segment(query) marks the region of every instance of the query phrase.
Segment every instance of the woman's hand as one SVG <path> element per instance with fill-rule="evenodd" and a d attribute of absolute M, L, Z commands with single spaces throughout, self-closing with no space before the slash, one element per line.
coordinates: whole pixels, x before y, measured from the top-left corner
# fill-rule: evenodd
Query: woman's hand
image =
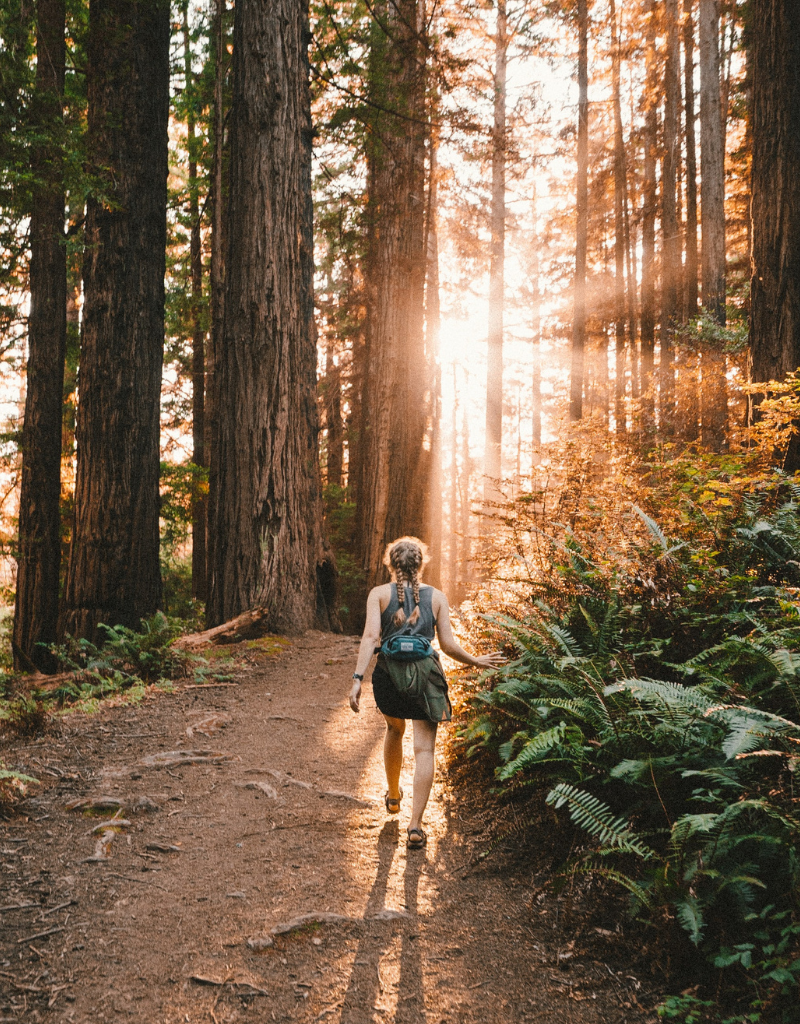
<path fill-rule="evenodd" d="M 354 680 L 349 696 L 349 703 L 352 710 L 357 713 L 360 712 L 360 698 L 362 686 L 361 682 L 358 680 Z"/>
<path fill-rule="evenodd" d="M 507 660 L 500 650 L 489 654 L 483 655 L 475 658 L 474 663 L 476 667 L 485 668 L 485 669 L 498 668 L 507 662 Z"/>

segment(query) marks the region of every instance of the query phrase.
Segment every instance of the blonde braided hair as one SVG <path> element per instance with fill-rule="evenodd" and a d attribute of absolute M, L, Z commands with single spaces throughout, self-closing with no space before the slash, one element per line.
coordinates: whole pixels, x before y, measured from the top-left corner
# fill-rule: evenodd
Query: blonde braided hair
<path fill-rule="evenodd" d="M 414 625 L 420 618 L 419 604 L 421 571 L 428 559 L 426 545 L 416 537 L 403 537 L 389 544 L 384 557 L 384 563 L 389 568 L 396 583 L 399 606 L 393 617 L 393 624 L 400 627 L 406 620 L 404 607 L 406 586 L 411 585 L 415 608 L 408 620 L 409 625 Z"/>

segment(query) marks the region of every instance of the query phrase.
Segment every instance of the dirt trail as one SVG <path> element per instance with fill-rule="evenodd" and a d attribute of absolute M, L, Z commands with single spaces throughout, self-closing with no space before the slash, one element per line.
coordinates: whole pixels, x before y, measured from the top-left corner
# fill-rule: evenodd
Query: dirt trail
<path fill-rule="evenodd" d="M 547 913 L 532 907 L 518 881 L 475 865 L 456 797 L 437 781 L 426 822 L 430 837 L 427 851 L 406 853 L 407 796 L 399 820 L 384 813 L 381 756 L 383 725 L 367 685 L 361 715 L 353 716 L 345 702 L 357 644 L 352 638 L 310 632 L 271 660 L 256 656 L 237 669 L 235 685 L 204 689 L 184 688 L 145 705 L 113 708 L 67 720 L 60 734 L 5 747 L 2 758 L 48 782 L 26 809 L 29 818 L 0 824 L 3 879 L 0 914 L 0 1022 L 138 1022 L 152 1024 L 295 1021 L 351 1024 L 378 1021 L 442 1023 L 539 1021 L 576 1024 L 654 1021 L 636 1002 L 637 980 L 630 972 L 560 946 Z M 102 795 L 122 801 L 95 818 L 66 807 L 71 800 Z M 217 759 L 174 764 L 164 751 L 209 751 Z M 410 796 L 412 755 L 409 729 L 402 786 Z M 284 932 L 278 927 L 310 914 L 330 916 Z M 116 813 L 123 824 L 91 833 Z"/>

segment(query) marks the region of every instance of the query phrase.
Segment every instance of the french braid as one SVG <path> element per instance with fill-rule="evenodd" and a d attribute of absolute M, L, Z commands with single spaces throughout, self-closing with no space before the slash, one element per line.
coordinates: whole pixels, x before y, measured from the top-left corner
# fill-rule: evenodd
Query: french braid
<path fill-rule="evenodd" d="M 409 624 L 412 625 L 416 623 L 420 617 L 419 599 L 420 591 L 420 586 L 418 568 L 415 567 L 411 573 L 411 583 L 415 607 L 409 619 Z"/>
<path fill-rule="evenodd" d="M 419 619 L 420 571 L 424 561 L 424 553 L 422 544 L 414 538 L 402 538 L 389 546 L 385 560 L 395 578 L 399 607 L 392 619 L 394 626 L 401 626 L 406 620 L 404 607 L 406 586 L 411 585 L 415 606 L 408 623 L 414 625 Z"/>
<path fill-rule="evenodd" d="M 405 593 L 405 577 L 402 568 L 395 568 L 397 595 L 399 606 L 392 619 L 394 626 L 400 626 L 405 622 L 406 618 L 404 609 Z"/>

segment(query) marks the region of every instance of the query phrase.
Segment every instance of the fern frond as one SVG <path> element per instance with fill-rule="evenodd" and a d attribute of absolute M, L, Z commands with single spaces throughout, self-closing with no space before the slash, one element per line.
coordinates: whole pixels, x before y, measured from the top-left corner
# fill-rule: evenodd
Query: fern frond
<path fill-rule="evenodd" d="M 583 829 L 606 845 L 615 846 L 622 852 L 634 854 L 644 859 L 648 859 L 655 854 L 630 828 L 629 824 L 623 817 L 615 817 L 611 808 L 597 797 L 566 783 L 560 783 L 547 795 L 547 804 L 553 804 L 557 810 L 565 804 L 569 807 L 571 819 Z"/>

